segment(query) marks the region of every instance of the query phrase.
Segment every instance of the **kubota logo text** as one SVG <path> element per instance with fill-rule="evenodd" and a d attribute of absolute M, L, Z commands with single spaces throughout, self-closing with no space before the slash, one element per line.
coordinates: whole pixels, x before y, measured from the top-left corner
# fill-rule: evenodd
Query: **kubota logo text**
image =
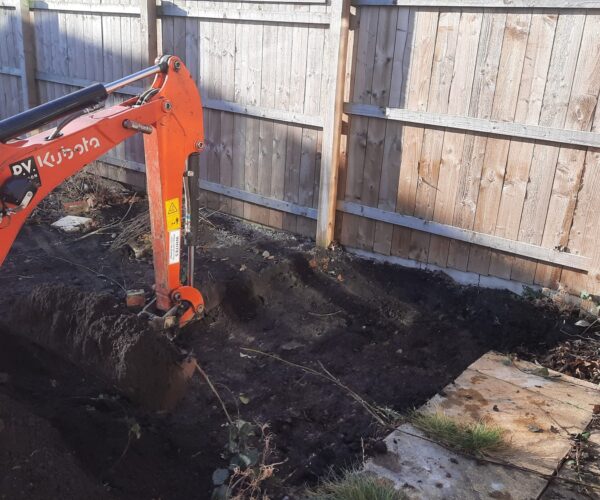
<path fill-rule="evenodd" d="M 76 144 L 71 148 L 63 147 L 58 151 L 53 153 L 47 152 L 43 155 L 37 155 L 37 162 L 40 167 L 47 167 L 52 168 L 61 164 L 64 161 L 72 160 L 75 155 L 81 156 L 93 149 L 97 149 L 100 148 L 100 142 L 98 138 L 94 137 L 90 139 L 83 137 L 80 143 Z"/>

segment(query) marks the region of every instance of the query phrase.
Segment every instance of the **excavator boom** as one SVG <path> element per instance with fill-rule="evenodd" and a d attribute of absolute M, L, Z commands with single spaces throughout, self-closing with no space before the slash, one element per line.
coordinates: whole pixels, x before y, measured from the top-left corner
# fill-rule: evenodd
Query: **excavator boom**
<path fill-rule="evenodd" d="M 181 264 L 182 244 L 196 214 L 190 210 L 193 173 L 186 168 L 190 155 L 199 153 L 203 147 L 203 116 L 200 95 L 191 75 L 180 59 L 174 56 L 163 56 L 151 67 L 107 85 L 96 84 L 0 122 L 0 266 L 5 259 L 19 231 L 34 208 L 63 181 L 125 140 L 138 133 L 143 133 L 145 154 L 147 187 L 152 234 L 155 277 L 156 307 L 172 323 L 182 326 L 202 313 L 204 303 L 201 293 L 193 287 L 193 269 L 188 269 L 188 283 L 181 284 Z M 154 75 L 152 86 L 142 94 L 112 107 L 102 108 L 102 104 L 111 93 L 136 81 Z M 19 137 L 57 119 L 63 119 L 58 127 L 23 138 Z M 194 250 L 191 246 L 188 250 L 192 267 Z"/>

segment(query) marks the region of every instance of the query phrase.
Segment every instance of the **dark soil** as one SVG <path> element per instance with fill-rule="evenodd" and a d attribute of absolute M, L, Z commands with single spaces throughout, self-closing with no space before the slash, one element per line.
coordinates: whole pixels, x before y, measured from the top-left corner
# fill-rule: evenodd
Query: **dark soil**
<path fill-rule="evenodd" d="M 15 335 L 25 335 L 37 344 L 59 353 L 92 373 L 112 382 L 124 393 L 149 410 L 172 409 L 184 394 L 187 379 L 194 369 L 175 345 L 163 333 L 153 330 L 146 320 L 126 311 L 111 295 L 85 292 L 65 285 L 46 284 L 35 286 L 29 294 L 16 300 L 6 321 L 0 320 L 0 330 Z"/>
<path fill-rule="evenodd" d="M 180 348 L 192 352 L 216 385 L 233 415 L 238 405 L 241 418 L 269 424 L 275 437 L 276 461 L 283 461 L 267 488 L 273 498 L 301 498 L 302 485 L 314 483 L 332 467 L 350 466 L 361 458 L 363 443 L 367 454 L 382 451 L 375 444 L 381 432 L 361 406 L 333 384 L 272 359 L 240 350 L 246 347 L 278 355 L 293 362 L 319 370 L 319 363 L 368 401 L 402 412 L 423 403 L 489 349 L 507 352 L 545 352 L 561 339 L 560 326 L 565 319 L 554 309 L 522 299 L 507 292 L 458 287 L 442 275 L 361 261 L 340 251 L 316 252 L 311 241 L 250 226 L 226 217 L 212 217 L 215 226 L 205 225 L 197 258 L 197 285 L 209 290 L 214 305 L 202 321 L 186 328 L 174 343 Z M 150 297 L 153 273 L 150 263 L 107 251 L 111 235 L 97 235 L 77 242 L 42 225 L 28 226 L 22 232 L 1 272 L 0 316 L 5 325 L 0 352 L 0 498 L 210 499 L 212 471 L 227 464 L 221 456 L 227 439 L 224 414 L 202 378 L 195 377 L 181 403 L 172 412 L 151 412 L 131 401 L 113 372 L 114 346 L 133 332 L 146 332 L 135 319 L 123 316 L 123 288 L 146 288 Z M 150 363 L 140 360 L 137 377 L 149 376 L 155 386 L 161 377 Z M 126 206 L 111 210 L 106 218 L 123 216 Z M 50 283 L 34 292 L 35 284 Z"/>

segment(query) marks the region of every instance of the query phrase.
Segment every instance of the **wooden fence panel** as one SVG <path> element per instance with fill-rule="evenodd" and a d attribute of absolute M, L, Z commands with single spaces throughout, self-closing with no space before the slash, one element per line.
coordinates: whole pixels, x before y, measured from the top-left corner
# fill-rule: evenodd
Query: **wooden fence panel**
<path fill-rule="evenodd" d="M 572 131 L 595 131 L 594 116 L 600 91 L 598 17 L 597 10 L 541 9 L 543 2 L 502 10 L 475 6 L 447 8 L 432 0 L 425 8 L 404 5 L 383 7 L 376 1 L 360 3 L 357 13 L 353 91 L 346 109 L 349 114 L 347 173 L 339 190 L 340 209 L 345 212 L 338 233 L 345 246 L 408 258 L 430 265 L 556 288 L 564 281 L 572 284 L 570 289 L 600 291 L 600 282 L 585 271 L 597 272 L 592 241 L 597 241 L 599 231 L 592 225 L 588 211 L 598 203 L 589 186 L 597 183 L 593 168 L 598 156 L 590 146 L 597 136 L 580 136 L 568 143 Z M 404 64 L 407 83 L 391 78 L 386 91 L 390 93 L 406 88 L 403 101 L 379 100 L 373 88 L 374 74 L 385 59 L 391 67 L 396 56 L 374 47 L 387 30 L 372 20 L 382 10 L 387 21 L 409 11 L 410 40 L 404 43 L 409 49 Z M 557 265 L 567 252 L 581 257 L 579 272 Z M 377 194 L 396 190 L 396 204 L 385 203 Z M 525 255 L 540 255 L 549 250 L 549 261 L 518 257 L 520 251 Z M 410 217 L 443 224 L 429 230 Z M 454 227 L 472 231 L 470 238 L 459 237 Z M 385 130 L 384 135 L 370 135 L 369 130 Z M 498 251 L 509 247 L 517 249 L 511 254 Z M 510 133 L 504 124 L 518 124 Z M 387 45 L 399 46 L 397 37 Z M 484 241 L 483 247 L 467 241 Z M 457 235 L 452 241 L 441 234 Z M 385 223 L 396 221 L 393 230 Z M 375 233 L 365 230 L 375 224 Z"/>
<path fill-rule="evenodd" d="M 138 0 L 111 1 L 84 5 L 81 1 L 61 0 L 61 2 L 30 2 L 33 13 L 37 62 L 37 82 L 41 102 L 52 100 L 92 83 L 113 81 L 145 66 L 146 61 L 142 52 L 141 25 Z M 144 160 L 142 138 L 134 137 L 119 145 L 107 155 L 111 162 L 139 170 Z M 130 97 L 131 92 L 117 93 L 109 98 L 107 106 Z"/>
<path fill-rule="evenodd" d="M 201 180 L 308 207 L 315 206 L 319 184 L 320 126 L 302 126 L 307 122 L 320 120 L 322 105 L 321 92 L 328 75 L 322 59 L 328 29 L 322 22 L 331 7 L 307 2 L 288 4 L 221 3 L 177 0 L 167 4 L 160 13 L 163 53 L 185 54 L 186 65 L 199 70 L 195 74 L 205 105 L 205 151 L 201 158 Z M 203 198 L 209 207 L 251 220 L 311 236 L 315 235 L 315 221 L 294 214 L 282 213 L 247 202 L 242 202 L 211 192 L 205 192 Z M 226 18 L 206 18 L 206 14 L 218 7 L 229 14 Z M 310 22 L 293 22 L 302 15 Z M 313 23 L 310 16 L 321 16 Z"/>
<path fill-rule="evenodd" d="M 0 118 L 17 113 L 28 103 L 53 99 L 96 81 L 110 82 L 146 66 L 156 52 L 181 55 L 200 88 L 205 110 L 205 152 L 197 158 L 202 202 L 209 207 L 260 223 L 314 237 L 322 244 L 329 244 L 335 218 L 337 238 L 348 247 L 418 261 L 427 266 L 570 290 L 600 293 L 600 227 L 595 220 L 600 207 L 600 145 L 598 100 L 600 93 L 600 0 L 578 0 L 565 6 L 555 0 L 468 0 L 353 0 L 353 17 L 348 31 L 348 0 L 260 0 L 236 2 L 193 0 L 79 0 L 0 0 Z M 108 164 L 144 171 L 142 139 L 135 136 L 102 159 Z M 142 82 L 110 98 L 108 105 L 140 92 Z M 27 25 L 33 22 L 33 40 L 27 43 Z M 343 107 L 348 126 L 339 135 Z"/>

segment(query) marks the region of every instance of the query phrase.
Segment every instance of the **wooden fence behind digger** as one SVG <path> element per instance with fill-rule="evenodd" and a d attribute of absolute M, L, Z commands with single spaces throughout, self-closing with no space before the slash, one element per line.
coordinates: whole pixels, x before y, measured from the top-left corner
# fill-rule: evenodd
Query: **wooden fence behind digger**
<path fill-rule="evenodd" d="M 600 81 L 600 0 L 352 0 L 256 0 L 251 2 L 122 0 L 54 1 L 0 0 L 0 117 L 95 82 L 113 80 L 151 64 L 157 53 L 173 53 L 183 58 L 200 85 L 205 108 L 206 148 L 200 160 L 202 196 L 206 206 L 263 224 L 310 236 L 325 247 L 334 239 L 357 253 L 405 265 L 447 272 L 461 282 L 521 290 L 523 284 L 562 289 L 574 295 L 600 293 L 600 145 L 598 100 Z M 139 184 L 144 169 L 141 142 L 137 137 L 108 154 L 98 168 L 104 175 Z M 125 88 L 116 100 L 138 93 L 140 88 Z"/>

